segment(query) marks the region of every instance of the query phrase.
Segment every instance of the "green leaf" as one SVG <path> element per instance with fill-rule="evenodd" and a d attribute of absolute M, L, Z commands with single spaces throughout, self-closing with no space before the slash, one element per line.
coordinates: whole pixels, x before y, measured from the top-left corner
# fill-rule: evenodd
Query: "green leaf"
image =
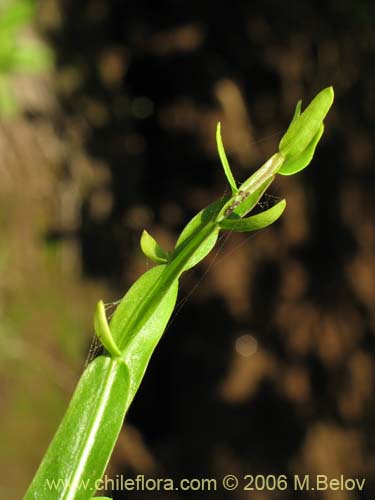
<path fill-rule="evenodd" d="M 102 300 L 100 300 L 97 305 L 95 310 L 94 319 L 94 329 L 96 334 L 107 351 L 113 356 L 120 356 L 121 352 L 115 342 L 112 336 L 107 320 L 104 304 Z"/>
<path fill-rule="evenodd" d="M 175 258 L 195 237 L 198 234 L 210 223 L 214 221 L 222 208 L 228 200 L 228 196 L 216 201 L 197 214 L 186 226 L 178 238 L 174 252 L 171 256 L 171 260 Z M 191 268 L 201 261 L 212 249 L 215 245 L 219 234 L 219 229 L 217 229 L 199 246 L 191 256 L 184 268 L 185 271 Z"/>
<path fill-rule="evenodd" d="M 129 389 L 129 375 L 127 367 L 123 362 L 104 356 L 100 356 L 90 363 L 84 372 L 74 393 L 66 413 L 23 500 L 47 499 L 72 500 L 90 500 L 95 492 L 94 482 L 103 475 L 122 425 L 127 406 Z M 54 480 L 55 486 L 51 485 Z"/>
<path fill-rule="evenodd" d="M 149 270 L 138 279 L 128 291 L 114 313 L 110 325 L 112 335 L 123 352 L 122 356 L 128 366 L 130 374 L 130 389 L 129 404 L 138 388 L 153 351 L 161 337 L 171 315 L 177 298 L 178 284 L 176 279 L 166 293 L 160 290 L 160 302 L 155 305 L 152 313 L 148 320 L 142 322 L 145 316 L 140 308 L 143 304 L 147 304 L 147 299 L 159 284 L 161 277 L 167 266 L 161 265 Z M 141 316 L 138 323 L 133 321 L 137 316 Z M 133 327 L 129 328 L 132 323 Z"/>
<path fill-rule="evenodd" d="M 146 257 L 155 262 L 160 264 L 168 262 L 168 253 L 162 249 L 153 237 L 145 230 L 144 230 L 141 237 L 140 244 L 142 250 Z"/>
<path fill-rule="evenodd" d="M 296 157 L 292 157 L 291 159 L 286 159 L 286 160 L 281 167 L 278 172 L 278 174 L 285 175 L 291 175 L 296 173 L 304 169 L 311 161 L 314 155 L 316 147 L 320 140 L 324 131 L 324 125 L 322 124 L 320 128 L 311 142 L 308 146 L 303 152 L 303 153 Z"/>
<path fill-rule="evenodd" d="M 286 133 L 283 137 L 279 145 L 279 149 L 286 159 L 293 158 L 302 154 L 307 146 L 309 145 L 318 132 L 322 124 L 323 120 L 328 112 L 333 102 L 334 96 L 333 87 L 328 87 L 319 93 L 299 117 L 292 121 Z"/>
<path fill-rule="evenodd" d="M 256 215 L 243 219 L 234 220 L 232 219 L 226 219 L 220 222 L 220 227 L 221 229 L 239 232 L 249 232 L 262 229 L 268 226 L 274 222 L 280 217 L 284 210 L 286 205 L 286 200 L 281 200 L 281 201 L 269 209 L 262 212 Z"/>
<path fill-rule="evenodd" d="M 237 194 L 238 190 L 227 158 L 222 140 L 221 133 L 221 124 L 222 123 L 218 122 L 216 132 L 216 141 L 218 153 L 225 173 L 226 177 L 231 188 L 233 194 Z"/>

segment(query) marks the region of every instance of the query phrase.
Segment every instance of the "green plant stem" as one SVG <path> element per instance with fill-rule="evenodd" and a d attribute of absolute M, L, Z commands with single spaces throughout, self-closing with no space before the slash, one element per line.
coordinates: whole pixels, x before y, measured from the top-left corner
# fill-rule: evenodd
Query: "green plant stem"
<path fill-rule="evenodd" d="M 122 338 L 117 342 L 121 351 L 126 351 L 126 347 L 146 323 L 159 305 L 162 298 L 172 285 L 182 274 L 188 261 L 197 250 L 211 235 L 219 230 L 219 223 L 229 215 L 227 211 L 231 206 L 237 202 L 239 194 L 235 193 L 217 213 L 213 220 L 206 223 L 205 227 L 201 228 L 198 234 L 192 236 L 183 247 L 180 251 L 174 254 L 170 262 L 166 265 L 165 269 L 157 283 L 150 289 L 148 294 L 144 299 L 137 312 L 128 323 L 122 333 Z M 280 153 L 276 153 L 257 171 L 242 184 L 239 191 L 241 197 L 240 199 L 242 203 L 270 178 L 275 174 L 282 164 L 284 159 Z"/>

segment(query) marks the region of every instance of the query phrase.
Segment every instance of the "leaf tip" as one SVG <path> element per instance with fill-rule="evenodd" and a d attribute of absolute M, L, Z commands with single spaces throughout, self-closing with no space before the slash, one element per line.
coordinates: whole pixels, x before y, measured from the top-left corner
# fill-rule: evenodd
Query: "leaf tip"
<path fill-rule="evenodd" d="M 144 229 L 141 236 L 140 243 L 141 249 L 145 256 L 151 260 L 156 263 L 162 264 L 168 262 L 168 252 L 164 251 L 154 238 Z"/>
<path fill-rule="evenodd" d="M 225 175 L 230 186 L 233 194 L 236 194 L 238 191 L 235 180 L 232 173 L 225 151 L 222 139 L 221 132 L 221 124 L 220 120 L 217 124 L 216 133 L 216 141 L 217 149 L 222 166 L 224 170 Z"/>
<path fill-rule="evenodd" d="M 106 350 L 113 356 L 120 356 L 121 352 L 114 340 L 111 333 L 108 323 L 105 310 L 105 306 L 103 300 L 99 300 L 96 306 L 94 316 L 94 329 L 97 336 L 100 340 Z"/>
<path fill-rule="evenodd" d="M 326 88 L 328 89 L 326 89 L 328 93 L 331 97 L 333 103 L 334 97 L 334 89 L 332 85 L 328 87 Z"/>

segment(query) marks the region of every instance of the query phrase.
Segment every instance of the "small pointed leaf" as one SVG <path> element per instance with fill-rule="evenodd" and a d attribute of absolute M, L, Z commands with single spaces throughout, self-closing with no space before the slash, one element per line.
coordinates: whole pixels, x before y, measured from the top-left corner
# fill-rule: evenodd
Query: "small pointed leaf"
<path fill-rule="evenodd" d="M 162 249 L 153 237 L 145 230 L 144 230 L 141 237 L 140 244 L 142 250 L 146 257 L 156 263 L 162 264 L 168 262 L 168 253 Z"/>
<path fill-rule="evenodd" d="M 278 173 L 282 175 L 291 175 L 296 173 L 304 169 L 311 161 L 314 155 L 316 147 L 320 140 L 324 131 L 324 126 L 323 123 L 317 133 L 308 146 L 301 155 L 286 160 L 283 164 Z"/>
<path fill-rule="evenodd" d="M 219 121 L 217 125 L 216 136 L 216 140 L 218 153 L 227 179 L 230 186 L 233 194 L 237 194 L 238 190 L 227 158 L 222 140 L 221 133 L 221 124 Z"/>
<path fill-rule="evenodd" d="M 302 154 L 307 146 L 309 145 L 318 132 L 322 124 L 323 120 L 328 112 L 333 102 L 334 96 L 333 87 L 328 87 L 319 93 L 299 117 L 293 120 L 279 144 L 279 149 L 286 159 L 296 157 Z"/>
<path fill-rule="evenodd" d="M 286 205 L 286 200 L 281 200 L 281 201 L 269 209 L 262 212 L 256 215 L 243 219 L 234 220 L 232 219 L 226 219 L 220 222 L 220 227 L 221 229 L 239 232 L 249 232 L 262 229 L 268 226 L 274 222 L 280 217 L 284 210 Z"/>
<path fill-rule="evenodd" d="M 301 114 L 301 110 L 302 100 L 299 100 L 297 103 L 293 117 L 291 123 L 293 123 Z"/>
<path fill-rule="evenodd" d="M 101 299 L 97 305 L 95 310 L 94 317 L 94 329 L 96 334 L 107 351 L 113 356 L 120 356 L 121 352 L 118 347 L 112 336 L 111 331 L 109 327 L 105 311 L 104 303 Z"/>

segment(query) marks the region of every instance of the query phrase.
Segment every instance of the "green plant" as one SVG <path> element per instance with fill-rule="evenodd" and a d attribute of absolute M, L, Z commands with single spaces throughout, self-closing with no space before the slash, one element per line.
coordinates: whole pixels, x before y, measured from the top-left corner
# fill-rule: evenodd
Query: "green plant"
<path fill-rule="evenodd" d="M 167 324 L 175 305 L 179 278 L 183 272 L 198 264 L 213 248 L 221 230 L 248 232 L 260 229 L 271 224 L 279 218 L 286 206 L 285 200 L 256 215 L 245 217 L 255 206 L 277 174 L 291 175 L 305 168 L 311 160 L 323 131 L 323 121 L 333 102 L 333 89 L 329 87 L 320 92 L 302 114 L 300 101 L 290 125 L 279 145 L 279 151 L 238 188 L 234 180 L 221 139 L 220 124 L 218 124 L 216 137 L 219 154 L 232 194 L 214 202 L 195 216 L 180 234 L 173 252 L 165 252 L 145 230 L 141 238 L 141 247 L 146 256 L 158 264 L 138 279 L 122 299 L 108 326 L 103 302 L 99 302 L 94 315 L 95 330 L 106 352 L 90 363 L 84 372 L 61 424 L 25 496 L 26 500 L 51 498 L 46 485 L 53 480 L 62 480 L 56 491 L 60 500 L 81 500 L 90 499 L 95 491 L 94 482 L 102 477 L 121 428 L 125 414 L 131 403 L 141 382 L 151 356 Z"/>
<path fill-rule="evenodd" d="M 31 0 L 0 0 L 0 116 L 13 116 L 17 110 L 17 103 L 13 94 L 11 86 L 13 75 L 21 73 L 33 73 L 43 71 L 50 67 L 52 60 L 51 54 L 43 45 L 35 43 L 30 43 L 20 37 L 20 30 L 33 21 L 36 13 L 35 6 L 35 2 Z"/>

